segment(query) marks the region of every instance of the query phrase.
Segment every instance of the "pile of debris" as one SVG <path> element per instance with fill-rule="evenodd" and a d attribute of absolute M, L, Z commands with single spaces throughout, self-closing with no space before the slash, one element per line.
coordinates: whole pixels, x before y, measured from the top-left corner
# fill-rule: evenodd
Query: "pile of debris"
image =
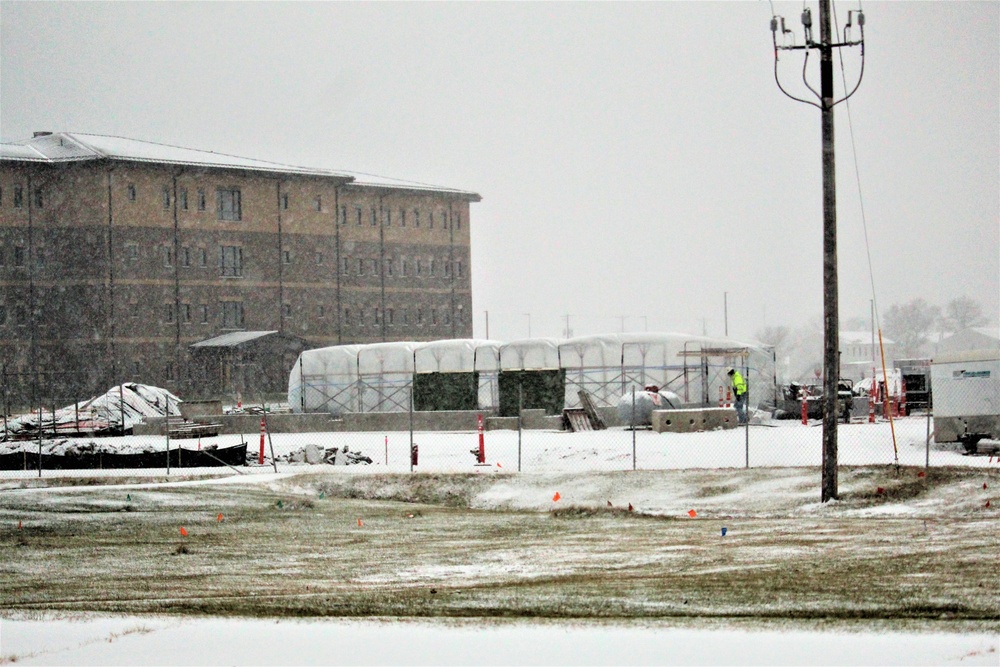
<path fill-rule="evenodd" d="M 309 444 L 304 447 L 284 455 L 277 456 L 276 461 L 283 463 L 303 463 L 312 465 L 323 464 L 336 465 L 371 464 L 373 459 L 358 452 L 351 452 L 346 444 L 343 448 L 334 447 L 330 448 L 323 448 L 314 444 Z M 249 452 L 247 456 L 253 456 Z"/>
<path fill-rule="evenodd" d="M 147 417 L 179 416 L 181 399 L 162 388 L 134 383 L 127 383 L 110 388 L 105 394 L 53 411 L 44 409 L 7 419 L 0 426 L 0 441 L 34 439 L 40 434 L 54 436 L 76 434 L 100 436 L 129 434 L 135 425 L 141 422 Z"/>

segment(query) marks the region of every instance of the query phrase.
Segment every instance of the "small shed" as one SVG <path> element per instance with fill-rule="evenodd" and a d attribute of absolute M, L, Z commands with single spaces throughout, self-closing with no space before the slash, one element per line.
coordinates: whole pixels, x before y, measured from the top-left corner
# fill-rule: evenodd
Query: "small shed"
<path fill-rule="evenodd" d="M 194 396 L 241 395 L 248 401 L 257 400 L 265 394 L 282 393 L 286 390 L 289 371 L 307 345 L 303 339 L 276 331 L 233 331 L 191 344 L 191 359 L 198 372 L 199 382 L 192 388 Z"/>

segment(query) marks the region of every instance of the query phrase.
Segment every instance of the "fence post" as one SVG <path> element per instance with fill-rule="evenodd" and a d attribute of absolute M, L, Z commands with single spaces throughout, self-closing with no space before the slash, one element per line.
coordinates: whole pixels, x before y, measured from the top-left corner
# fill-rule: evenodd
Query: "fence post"
<path fill-rule="evenodd" d="M 170 445 L 169 426 L 170 400 L 169 393 L 166 397 L 164 419 L 166 439 L 166 465 L 167 475 L 170 475 Z M 124 432 L 124 420 L 122 423 Z"/>
<path fill-rule="evenodd" d="M 521 472 L 522 444 L 522 427 L 521 414 L 523 410 L 523 400 L 521 380 L 519 378 L 518 391 L 518 411 L 517 415 L 518 433 L 518 472 Z"/>
<path fill-rule="evenodd" d="M 632 395 L 631 418 L 632 442 L 632 455 L 633 471 L 636 471 L 636 435 L 635 412 L 635 387 L 633 386 L 631 391 Z"/>
<path fill-rule="evenodd" d="M 38 424 L 38 477 L 42 477 L 42 424 L 43 400 L 39 391 Z"/>
<path fill-rule="evenodd" d="M 932 400 L 929 394 L 928 398 L 927 413 L 926 430 L 925 453 L 925 471 L 929 469 L 929 453 L 930 449 L 931 427 L 932 414 L 931 403 Z"/>
<path fill-rule="evenodd" d="M 409 412 L 409 450 L 410 470 L 411 474 L 414 470 L 414 449 L 415 445 L 414 440 L 414 392 L 410 391 Z"/>

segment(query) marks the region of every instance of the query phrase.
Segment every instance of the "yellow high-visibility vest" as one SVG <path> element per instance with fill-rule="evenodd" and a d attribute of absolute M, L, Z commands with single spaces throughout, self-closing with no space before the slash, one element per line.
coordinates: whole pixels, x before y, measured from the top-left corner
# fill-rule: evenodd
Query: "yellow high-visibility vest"
<path fill-rule="evenodd" d="M 735 371 L 732 376 L 732 384 L 736 396 L 740 396 L 747 392 L 747 384 L 743 377 L 739 371 Z"/>

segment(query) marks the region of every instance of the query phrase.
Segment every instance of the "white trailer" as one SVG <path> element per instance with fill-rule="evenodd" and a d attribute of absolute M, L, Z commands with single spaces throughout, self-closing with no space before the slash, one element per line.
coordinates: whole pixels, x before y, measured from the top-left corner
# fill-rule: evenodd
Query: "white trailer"
<path fill-rule="evenodd" d="M 936 442 L 961 442 L 969 453 L 977 453 L 981 440 L 1000 440 L 1000 349 L 943 354 L 931 361 L 931 383 L 933 394 L 934 435 Z"/>

